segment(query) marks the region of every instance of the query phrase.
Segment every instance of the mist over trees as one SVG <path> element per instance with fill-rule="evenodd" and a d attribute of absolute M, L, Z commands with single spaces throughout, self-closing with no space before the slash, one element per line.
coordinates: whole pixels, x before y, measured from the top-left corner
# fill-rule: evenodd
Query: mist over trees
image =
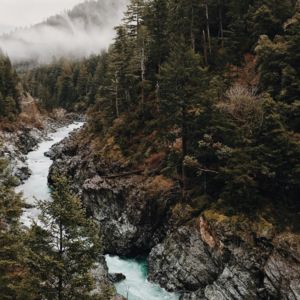
<path fill-rule="evenodd" d="M 13 32 L 0 36 L 0 46 L 4 52 L 8 54 L 14 64 L 28 64 L 35 65 L 39 63 L 47 63 L 52 62 L 54 58 L 66 57 L 71 58 L 82 58 L 101 51 L 108 48 L 113 39 L 114 33 L 114 27 L 120 22 L 127 0 L 99 0 L 97 1 L 86 1 L 76 6 L 72 9 L 55 16 L 50 17 L 45 21 L 30 27 L 16 30 Z"/>
<path fill-rule="evenodd" d="M 228 214 L 241 213 L 251 215 L 263 210 L 280 212 L 286 210 L 298 213 L 300 209 L 300 117 L 300 6 L 297 0 L 217 0 L 131 0 L 121 22 L 115 29 L 115 38 L 108 50 L 103 52 L 94 44 L 87 48 L 98 54 L 79 60 L 63 58 L 30 70 L 21 76 L 24 88 L 39 100 L 40 105 L 47 111 L 60 107 L 87 113 L 87 125 L 83 133 L 85 142 L 92 142 L 97 155 L 111 154 L 109 164 L 119 159 L 128 169 L 167 177 L 178 186 L 176 201 L 189 205 L 193 214 L 198 216 L 206 207 L 218 208 Z M 79 201 L 69 188 L 65 178 L 59 178 L 53 192 L 54 202 L 43 206 L 46 227 L 54 227 L 55 233 L 72 251 L 69 257 L 62 257 L 60 248 L 53 248 L 53 234 L 37 226 L 28 231 L 25 240 L 14 239 L 20 235 L 21 198 L 13 193 L 11 184 L 0 179 L 0 240 L 9 251 L 4 253 L 0 248 L 0 293 L 8 295 L 7 299 L 25 299 L 39 299 L 39 295 L 54 300 L 44 290 L 56 293 L 68 291 L 73 283 L 61 283 L 60 271 L 73 273 L 68 264 L 74 258 L 82 273 L 75 274 L 81 278 L 69 276 L 80 285 L 75 295 L 79 299 L 89 299 L 88 294 L 92 287 L 88 271 L 93 264 L 95 252 L 80 240 L 81 236 L 94 239 L 94 230 L 86 219 Z M 7 117 L 18 114 L 18 78 L 8 58 L 2 55 L 0 59 L 0 117 Z M 70 26 L 64 17 L 55 17 L 46 22 L 46 27 L 65 29 L 67 34 L 79 28 Z M 79 6 L 67 15 L 72 20 L 81 19 L 83 6 Z M 61 234 L 67 232 L 80 248 L 76 249 Z M 43 24 L 33 28 L 48 37 Z M 77 250 L 86 251 L 82 267 Z M 161 158 L 155 168 L 148 165 L 157 157 Z M 27 253 L 19 253 L 20 243 L 27 246 Z M 41 276 L 45 272 L 51 275 L 50 282 Z M 90 1 L 90 8 L 94 11 L 96 2 Z M 95 15 L 88 9 L 86 13 L 90 18 Z M 101 42 L 101 32 L 95 31 Z M 89 21 L 81 24 L 89 28 Z M 99 21 L 97 14 L 92 24 Z M 88 288 L 83 290 L 83 280 Z M 119 153 L 113 157 L 115 148 Z M 71 215 L 65 213 L 70 208 Z"/>
<path fill-rule="evenodd" d="M 135 0 L 130 2 L 122 24 L 116 28 L 117 37 L 109 52 L 102 57 L 108 63 L 96 96 L 96 102 L 90 113 L 90 130 L 95 133 L 112 135 L 122 151 L 138 164 L 151 155 L 162 151 L 166 153 L 164 164 L 166 175 L 180 179 L 183 198 L 188 202 L 197 196 L 245 210 L 285 199 L 292 205 L 300 206 L 297 197 L 299 190 L 299 140 L 296 135 L 299 129 L 296 116 L 299 112 L 298 74 L 297 70 L 299 27 L 299 8 L 296 1 L 219 1 L 166 1 L 162 0 L 144 1 Z M 145 146 L 137 156 L 135 136 L 141 136 Z M 148 136 L 152 135 L 152 143 L 149 147 Z"/>
<path fill-rule="evenodd" d="M 65 60 L 30 71 L 24 79 L 31 93 L 39 99 L 47 109 L 57 106 L 80 109 L 89 108 L 89 128 L 94 134 L 111 135 L 124 153 L 137 163 L 157 152 L 165 152 L 167 158 L 164 162 L 169 177 L 179 178 L 183 197 L 189 200 L 199 193 L 207 199 L 229 201 L 244 208 L 277 199 L 296 200 L 299 189 L 299 163 L 297 159 L 299 152 L 299 142 L 297 135 L 299 128 L 299 83 L 300 75 L 298 71 L 299 7 L 295 1 L 285 0 L 279 4 L 275 1 L 201 1 L 131 0 L 121 24 L 116 27 L 116 38 L 109 51 L 79 62 L 72 62 Z M 143 143 L 148 146 L 147 136 L 153 134 L 155 138 L 151 148 L 143 149 L 147 155 L 137 154 L 136 136 L 142 137 Z"/>

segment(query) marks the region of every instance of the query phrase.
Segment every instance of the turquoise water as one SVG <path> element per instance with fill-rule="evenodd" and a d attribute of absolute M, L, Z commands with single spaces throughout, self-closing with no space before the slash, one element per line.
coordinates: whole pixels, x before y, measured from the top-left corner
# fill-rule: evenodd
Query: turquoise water
<path fill-rule="evenodd" d="M 24 197 L 27 204 L 35 206 L 37 200 L 51 200 L 50 191 L 48 185 L 48 175 L 52 160 L 44 155 L 53 145 L 59 142 L 65 138 L 74 130 L 80 128 L 84 124 L 81 122 L 77 122 L 67 126 L 58 129 L 56 132 L 49 134 L 48 139 L 40 143 L 36 149 L 28 154 L 27 157 L 28 166 L 32 173 L 29 179 L 25 181 L 23 185 L 17 187 L 16 192 L 22 192 Z M 37 221 L 40 212 L 37 208 L 33 207 L 25 210 L 21 219 L 22 223 L 25 225 L 30 225 L 33 220 Z"/>
<path fill-rule="evenodd" d="M 106 256 L 106 260 L 111 273 L 122 273 L 126 276 L 126 280 L 115 285 L 118 293 L 126 297 L 128 296 L 128 300 L 178 300 L 179 296 L 173 293 L 169 293 L 157 285 L 149 282 L 147 279 L 147 266 L 146 261 L 140 261 L 128 259 L 122 259 L 116 256 Z M 81 127 L 84 123 L 74 123 L 74 124 L 58 129 L 56 132 L 49 135 L 49 139 L 40 143 L 37 149 L 29 153 L 27 157 L 29 167 L 32 172 L 32 174 L 28 180 L 22 185 L 17 188 L 17 192 L 22 192 L 27 203 L 31 205 L 36 205 L 36 199 L 45 200 L 51 200 L 50 192 L 47 179 L 50 167 L 52 163 L 51 159 L 43 155 L 54 145 L 59 142 L 69 135 L 73 130 Z M 33 207 L 25 210 L 22 219 L 23 224 L 29 226 L 33 220 L 38 222 L 38 216 L 40 212 L 37 208 Z"/>
<path fill-rule="evenodd" d="M 179 300 L 179 295 L 175 293 L 170 293 L 163 289 L 158 285 L 152 283 L 147 280 L 147 264 L 145 260 L 123 259 L 117 256 L 111 256 L 107 255 L 106 259 L 110 274 L 111 273 L 121 273 L 126 276 L 126 280 L 119 283 L 115 284 L 116 289 L 119 294 L 128 298 L 128 300 Z"/>

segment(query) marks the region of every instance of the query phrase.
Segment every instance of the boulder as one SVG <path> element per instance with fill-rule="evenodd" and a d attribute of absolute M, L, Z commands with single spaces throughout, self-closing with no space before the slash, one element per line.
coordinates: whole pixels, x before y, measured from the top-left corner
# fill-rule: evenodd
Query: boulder
<path fill-rule="evenodd" d="M 126 276 L 124 274 L 120 273 L 109 273 L 108 276 L 109 280 L 113 283 L 118 283 L 126 279 Z"/>
<path fill-rule="evenodd" d="M 215 280 L 219 272 L 219 267 L 208 250 L 195 226 L 183 226 L 167 237 L 164 241 L 153 248 L 148 258 L 149 266 L 149 279 L 160 284 L 165 288 L 170 291 L 186 290 L 195 291 L 200 287 L 204 287 Z"/>

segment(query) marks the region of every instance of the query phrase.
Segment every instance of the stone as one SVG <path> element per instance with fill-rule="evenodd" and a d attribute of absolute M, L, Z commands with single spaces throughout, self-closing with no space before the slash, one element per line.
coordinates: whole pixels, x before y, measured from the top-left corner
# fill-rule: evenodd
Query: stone
<path fill-rule="evenodd" d="M 200 234 L 194 226 L 183 226 L 169 236 L 160 244 L 154 247 L 151 252 L 148 259 L 149 265 L 149 279 L 160 284 L 169 291 L 185 290 L 196 291 L 200 287 L 204 287 L 215 280 L 219 272 L 219 268 L 201 239 Z"/>
<path fill-rule="evenodd" d="M 118 283 L 126 279 L 126 276 L 124 274 L 120 273 L 109 273 L 108 276 L 109 280 L 114 283 Z"/>
<path fill-rule="evenodd" d="M 262 216 L 255 220 L 243 215 L 228 216 L 221 212 L 206 209 L 197 217 L 190 216 L 188 208 L 184 214 L 184 222 L 172 217 L 174 205 L 178 202 L 176 189 L 152 196 L 146 186 L 151 180 L 151 175 L 139 174 L 130 174 L 130 169 L 118 162 L 108 160 L 92 152 L 93 148 L 88 142 L 80 142 L 80 136 L 76 133 L 55 147 L 50 154 L 54 161 L 49 178 L 57 171 L 72 178 L 73 189 L 79 194 L 87 209 L 87 213 L 97 221 L 101 230 L 104 252 L 122 256 L 128 256 L 149 253 L 149 279 L 170 291 L 182 291 L 181 300 L 212 300 L 269 299 L 274 298 L 292 300 L 300 299 L 299 258 L 300 234 L 278 233 L 276 227 Z M 131 175 L 118 176 L 123 173 Z"/>

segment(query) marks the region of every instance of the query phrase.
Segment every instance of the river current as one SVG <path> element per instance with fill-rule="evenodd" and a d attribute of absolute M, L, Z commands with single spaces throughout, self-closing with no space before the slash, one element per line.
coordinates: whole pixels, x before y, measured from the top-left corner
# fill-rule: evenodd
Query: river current
<path fill-rule="evenodd" d="M 51 197 L 47 179 L 50 167 L 52 163 L 51 159 L 44 155 L 52 146 L 67 137 L 72 131 L 81 127 L 84 123 L 78 122 L 65 127 L 59 128 L 56 132 L 49 134 L 47 140 L 41 142 L 35 150 L 29 153 L 27 157 L 29 167 L 32 173 L 29 179 L 24 182 L 25 183 L 17 188 L 17 192 L 22 192 L 26 202 L 28 204 L 32 207 L 25 210 L 21 220 L 23 224 L 29 226 L 33 220 L 38 221 L 39 210 L 34 207 L 36 200 L 47 200 L 51 201 Z M 179 296 L 174 293 L 169 293 L 157 285 L 152 283 L 147 280 L 147 267 L 146 260 L 123 259 L 117 256 L 108 256 L 107 254 L 106 259 L 109 270 L 112 273 L 121 273 L 126 276 L 126 280 L 116 284 L 115 286 L 119 294 L 128 298 L 128 300 L 178 300 Z"/>

